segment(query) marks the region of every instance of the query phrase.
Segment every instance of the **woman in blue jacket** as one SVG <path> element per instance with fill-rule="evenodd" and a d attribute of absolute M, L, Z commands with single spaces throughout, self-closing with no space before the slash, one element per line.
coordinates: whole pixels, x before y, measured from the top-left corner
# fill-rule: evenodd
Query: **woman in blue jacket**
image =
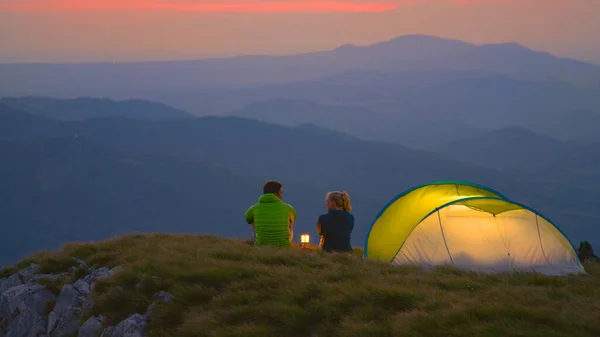
<path fill-rule="evenodd" d="M 321 237 L 320 247 L 327 252 L 352 252 L 352 248 L 350 243 L 351 235 L 354 225 L 354 217 L 351 213 L 352 209 L 349 195 L 345 192 L 333 191 L 326 194 L 326 206 L 328 213 L 319 216 L 317 224 L 317 232 Z"/>

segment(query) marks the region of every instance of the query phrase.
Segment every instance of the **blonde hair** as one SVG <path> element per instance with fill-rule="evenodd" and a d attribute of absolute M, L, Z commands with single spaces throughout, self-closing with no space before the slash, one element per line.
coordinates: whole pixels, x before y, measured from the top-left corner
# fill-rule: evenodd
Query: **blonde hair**
<path fill-rule="evenodd" d="M 326 200 L 329 201 L 333 201 L 337 209 L 342 209 L 347 212 L 351 212 L 352 211 L 352 207 L 350 203 L 350 198 L 347 192 L 343 191 L 344 192 L 336 191 L 332 191 L 327 193 Z"/>

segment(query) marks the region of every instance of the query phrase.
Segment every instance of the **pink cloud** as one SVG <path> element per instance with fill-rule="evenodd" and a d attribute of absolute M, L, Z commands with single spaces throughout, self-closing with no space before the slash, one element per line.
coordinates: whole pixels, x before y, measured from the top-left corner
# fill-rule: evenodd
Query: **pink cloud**
<path fill-rule="evenodd" d="M 514 0 L 0 0 L 0 12 L 34 12 L 57 11 L 87 11 L 110 10 L 160 10 L 183 11 L 218 12 L 259 12 L 270 13 L 303 12 L 382 12 L 394 10 L 402 6 L 409 6 L 428 2 L 447 3 L 455 5 L 473 5 L 513 1 Z"/>

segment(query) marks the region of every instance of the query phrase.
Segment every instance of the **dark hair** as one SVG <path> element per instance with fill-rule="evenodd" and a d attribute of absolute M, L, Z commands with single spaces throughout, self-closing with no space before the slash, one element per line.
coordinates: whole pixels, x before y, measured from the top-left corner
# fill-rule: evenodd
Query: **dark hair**
<path fill-rule="evenodd" d="M 280 182 L 271 180 L 270 180 L 266 182 L 263 188 L 263 193 L 266 194 L 271 193 L 276 194 L 280 192 L 283 186 Z"/>

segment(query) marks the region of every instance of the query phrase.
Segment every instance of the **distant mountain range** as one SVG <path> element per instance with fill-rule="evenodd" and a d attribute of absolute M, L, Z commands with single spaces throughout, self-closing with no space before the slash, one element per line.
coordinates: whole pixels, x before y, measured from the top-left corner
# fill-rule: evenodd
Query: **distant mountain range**
<path fill-rule="evenodd" d="M 480 164 L 487 167 L 505 170 L 510 169 L 517 170 L 534 171 L 561 164 L 568 156 L 582 147 L 574 145 L 532 132 L 526 129 L 513 127 L 492 131 L 483 135 L 447 143 L 439 147 L 438 152 L 448 154 L 459 160 L 475 164 Z"/>
<path fill-rule="evenodd" d="M 508 128 L 492 131 L 486 134 L 444 144 L 436 149 L 436 152 L 450 156 L 465 163 L 494 169 L 522 174 L 527 181 L 549 181 L 578 186 L 590 190 L 600 191 L 600 143 L 582 144 L 562 141 L 537 134 L 529 130 L 521 128 Z"/>
<path fill-rule="evenodd" d="M 365 139 L 398 143 L 416 149 L 437 150 L 442 144 L 483 135 L 492 130 L 519 128 L 526 128 L 549 138 L 555 138 L 565 141 L 600 142 L 600 113 L 585 111 L 559 112 L 532 109 L 527 111 L 523 108 L 510 113 L 489 109 L 481 109 L 486 112 L 476 112 L 474 107 L 469 108 L 477 117 L 469 118 L 465 110 L 442 114 L 442 108 L 437 116 L 416 114 L 410 115 L 398 112 L 369 109 L 363 107 L 317 103 L 310 101 L 290 99 L 275 99 L 250 104 L 243 108 L 224 114 L 249 118 L 282 125 L 291 126 L 308 123 L 343 132 Z M 444 93 L 440 90 L 440 97 Z"/>
<path fill-rule="evenodd" d="M 224 115 L 238 116 L 288 126 L 296 126 L 304 124 L 311 124 L 345 133 L 368 140 L 386 141 L 404 145 L 416 149 L 431 149 L 448 142 L 485 134 L 488 131 L 456 120 L 420 121 L 413 121 L 388 113 L 374 112 L 361 107 L 321 104 L 308 101 L 280 99 L 253 103 L 241 109 Z"/>
<path fill-rule="evenodd" d="M 396 144 L 363 140 L 308 124 L 288 127 L 236 117 L 214 117 L 162 120 L 135 119 L 109 116 L 77 121 L 63 121 L 37 116 L 0 104 L 0 156 L 7 165 L 0 165 L 0 222 L 3 235 L 0 239 L 0 264 L 7 263 L 34 250 L 54 248 L 66 241 L 99 239 L 129 231 L 155 231 L 208 233 L 245 238 L 250 233 L 241 217 L 246 207 L 255 202 L 266 179 L 281 179 L 286 185 L 286 200 L 295 205 L 299 212 L 297 232 L 314 232 L 314 220 L 323 210 L 324 192 L 343 188 L 351 193 L 357 222 L 353 237 L 354 244 L 362 245 L 369 225 L 379 210 L 395 195 L 412 186 L 436 180 L 466 180 L 486 185 L 501 191 L 513 199 L 527 204 L 548 216 L 564 229 L 573 241 L 587 239 L 598 244 L 600 214 L 597 207 L 600 203 L 600 187 L 561 180 L 564 174 L 537 176 L 506 170 L 485 168 L 486 163 L 470 164 L 459 162 L 465 158 L 446 153 L 438 154 L 413 150 Z M 570 172 L 594 169 L 594 160 L 587 163 L 574 161 Z"/>
<path fill-rule="evenodd" d="M 368 46 L 342 46 L 333 50 L 286 56 L 244 56 L 231 58 L 190 61 L 133 63 L 45 64 L 0 64 L 0 96 L 20 96 L 31 95 L 69 98 L 78 96 L 105 97 L 116 99 L 139 98 L 162 102 L 198 114 L 210 114 L 236 109 L 252 102 L 279 97 L 259 97 L 252 99 L 256 92 L 241 90 L 271 87 L 264 94 L 286 90 L 300 94 L 307 85 L 329 103 L 341 96 L 351 96 L 353 101 L 361 101 L 365 104 L 386 106 L 392 103 L 393 109 L 409 113 L 421 113 L 430 101 L 423 102 L 433 89 L 476 88 L 483 83 L 462 82 L 471 78 L 491 79 L 493 83 L 482 89 L 492 90 L 497 77 L 500 85 L 510 79 L 511 85 L 522 82 L 543 96 L 546 102 L 560 97 L 547 96 L 548 85 L 561 85 L 577 94 L 572 99 L 589 95 L 597 98 L 600 82 L 600 67 L 571 59 L 558 58 L 546 53 L 536 52 L 514 43 L 480 46 L 458 41 L 422 35 L 409 35 Z M 395 99 L 396 92 L 417 93 L 415 100 L 418 104 Z M 503 90 L 496 95 L 507 104 L 517 99 L 514 93 L 504 98 L 508 94 Z M 460 102 L 466 95 L 453 92 L 447 96 L 455 97 L 454 103 Z M 307 83 L 298 87 L 275 88 L 295 83 Z M 590 107 L 582 102 L 580 108 L 585 110 Z M 315 81 L 324 81 L 319 87 L 315 86 Z"/>

